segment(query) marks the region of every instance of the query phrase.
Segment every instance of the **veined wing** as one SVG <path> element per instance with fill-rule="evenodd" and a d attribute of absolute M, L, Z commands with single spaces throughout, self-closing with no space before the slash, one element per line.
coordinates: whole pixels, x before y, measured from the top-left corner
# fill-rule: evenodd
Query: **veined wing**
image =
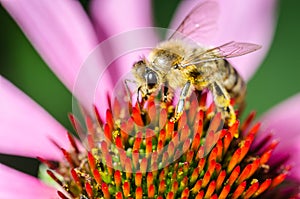
<path fill-rule="evenodd" d="M 216 31 L 217 27 L 217 20 L 219 13 L 219 7 L 217 3 L 213 1 L 206 1 L 208 2 L 201 3 L 196 6 L 185 18 L 174 33 L 173 33 L 169 39 L 180 39 L 184 40 L 186 39 L 190 39 L 198 43 L 206 43 L 210 41 Z"/>
<path fill-rule="evenodd" d="M 215 48 L 209 49 L 200 54 L 196 55 L 196 54 L 192 56 L 186 60 L 182 63 L 182 67 L 193 64 L 199 64 L 197 63 L 212 61 L 221 59 L 225 59 L 244 55 L 255 51 L 261 48 L 261 46 L 256 44 L 242 42 L 238 42 L 232 41 L 230 42 Z"/>

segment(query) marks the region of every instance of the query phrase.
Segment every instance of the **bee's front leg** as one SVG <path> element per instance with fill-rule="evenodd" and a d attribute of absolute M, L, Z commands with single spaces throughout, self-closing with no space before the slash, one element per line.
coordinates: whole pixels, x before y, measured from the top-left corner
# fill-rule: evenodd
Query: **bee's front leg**
<path fill-rule="evenodd" d="M 163 86 L 162 87 L 162 96 L 161 101 L 165 103 L 168 103 L 172 101 L 173 97 L 173 93 L 174 93 L 173 89 L 170 88 L 168 84 L 167 84 Z"/>
<path fill-rule="evenodd" d="M 132 94 L 129 87 L 129 83 L 137 83 L 134 81 L 129 79 L 125 79 L 125 82 L 124 80 L 126 95 L 127 99 L 124 100 L 128 100 L 131 104 L 132 102 L 132 98 L 131 100 Z"/>
<path fill-rule="evenodd" d="M 189 80 L 184 86 L 182 90 L 181 89 L 180 98 L 177 104 L 174 117 L 172 117 L 170 121 L 172 122 L 176 122 L 180 118 L 183 113 L 184 109 L 185 101 L 189 92 L 190 86 L 191 84 Z"/>
<path fill-rule="evenodd" d="M 236 120 L 236 116 L 233 108 L 231 104 L 230 103 L 230 98 L 229 94 L 226 90 L 226 89 L 221 86 L 219 82 L 214 82 L 209 86 L 211 87 L 210 90 L 212 91 L 214 99 L 215 104 L 217 108 L 217 110 L 221 112 L 223 116 L 224 117 L 226 118 L 228 126 L 232 126 L 235 122 Z"/>

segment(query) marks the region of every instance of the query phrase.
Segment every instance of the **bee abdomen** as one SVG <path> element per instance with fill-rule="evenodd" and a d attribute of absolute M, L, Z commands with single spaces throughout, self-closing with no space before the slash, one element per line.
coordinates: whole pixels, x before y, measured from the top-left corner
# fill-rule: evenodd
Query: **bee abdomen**
<path fill-rule="evenodd" d="M 225 77 L 224 78 L 223 84 L 226 89 L 230 95 L 231 98 L 234 98 L 237 103 L 239 103 L 243 101 L 245 96 L 246 90 L 246 85 L 244 81 L 237 71 L 236 70 L 229 62 L 225 60 L 224 65 L 226 69 L 227 67 L 227 73 Z"/>

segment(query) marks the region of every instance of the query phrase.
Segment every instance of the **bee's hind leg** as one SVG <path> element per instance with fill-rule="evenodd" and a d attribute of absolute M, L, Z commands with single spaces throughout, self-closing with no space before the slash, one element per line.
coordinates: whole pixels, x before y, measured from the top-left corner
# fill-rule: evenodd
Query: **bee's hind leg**
<path fill-rule="evenodd" d="M 172 122 L 176 122 L 180 118 L 183 113 L 185 104 L 185 101 L 189 92 L 189 91 L 191 84 L 189 80 L 184 86 L 182 90 L 181 89 L 180 98 L 178 102 L 175 110 L 175 114 L 174 117 L 172 117 L 170 121 Z"/>
<path fill-rule="evenodd" d="M 228 92 L 221 86 L 219 82 L 214 82 L 209 86 L 211 87 L 210 90 L 212 91 L 215 104 L 217 108 L 217 111 L 220 111 L 225 118 L 228 125 L 228 126 L 232 126 L 235 122 L 236 120 L 236 116 L 233 108 L 231 104 L 230 103 L 230 97 Z"/>

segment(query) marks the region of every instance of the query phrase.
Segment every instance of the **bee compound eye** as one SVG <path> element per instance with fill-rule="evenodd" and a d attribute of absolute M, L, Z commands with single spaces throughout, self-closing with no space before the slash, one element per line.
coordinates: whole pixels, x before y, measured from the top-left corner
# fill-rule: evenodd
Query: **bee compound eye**
<path fill-rule="evenodd" d="M 146 75 L 146 80 L 148 88 L 153 88 L 157 83 L 157 76 L 155 72 L 153 71 L 148 71 Z"/>

